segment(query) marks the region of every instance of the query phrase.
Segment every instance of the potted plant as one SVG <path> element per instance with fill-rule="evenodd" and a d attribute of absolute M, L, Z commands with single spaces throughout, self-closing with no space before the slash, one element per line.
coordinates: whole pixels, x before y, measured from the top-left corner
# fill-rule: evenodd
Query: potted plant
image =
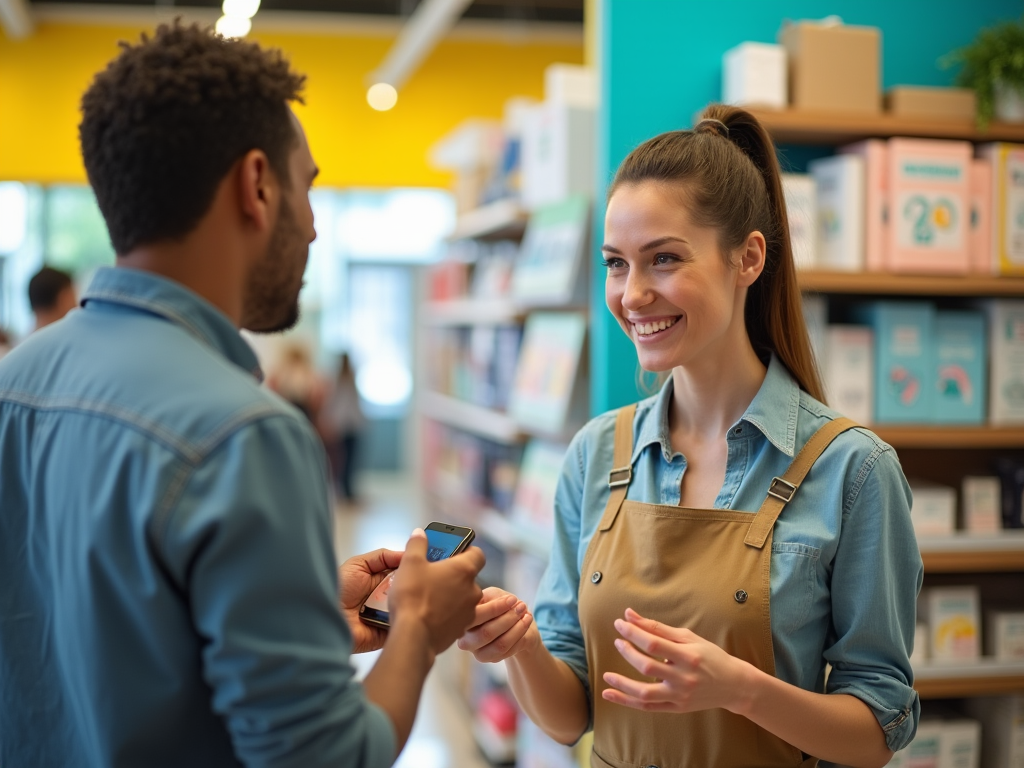
<path fill-rule="evenodd" d="M 980 127 L 986 127 L 993 118 L 1010 122 L 1024 122 L 1024 23 L 1018 20 L 1003 22 L 980 31 L 972 43 L 947 55 L 942 61 L 945 66 L 963 65 L 957 77 L 957 84 L 975 90 L 977 102 L 977 120 Z"/>

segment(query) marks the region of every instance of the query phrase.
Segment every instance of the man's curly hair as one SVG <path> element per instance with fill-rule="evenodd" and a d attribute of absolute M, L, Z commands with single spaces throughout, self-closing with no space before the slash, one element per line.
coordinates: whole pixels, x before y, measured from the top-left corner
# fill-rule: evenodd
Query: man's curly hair
<path fill-rule="evenodd" d="M 287 102 L 302 101 L 300 94 L 306 77 L 293 72 L 278 50 L 262 50 L 257 44 L 223 38 L 197 25 L 183 26 L 178 20 L 172 25 L 161 25 L 151 39 L 145 33 L 137 45 L 121 42 L 122 52 L 95 78 L 83 97 L 79 133 L 84 164 L 117 255 L 124 255 L 140 245 L 182 238 L 194 228 L 210 206 L 217 188 L 234 163 L 252 149 L 262 149 L 282 184 L 289 185 L 288 156 L 297 141 Z"/>

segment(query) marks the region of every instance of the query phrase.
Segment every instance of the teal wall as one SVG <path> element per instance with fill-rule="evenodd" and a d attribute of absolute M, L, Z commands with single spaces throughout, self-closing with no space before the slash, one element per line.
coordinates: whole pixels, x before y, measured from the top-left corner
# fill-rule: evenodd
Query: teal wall
<path fill-rule="evenodd" d="M 597 214 L 595 224 L 595 256 L 591 350 L 591 409 L 594 415 L 638 399 L 636 384 L 637 361 L 633 347 L 604 307 L 603 285 L 604 273 L 597 260 L 602 239 L 604 189 L 621 159 L 638 143 L 661 132 L 691 126 L 692 116 L 709 102 L 720 99 L 721 60 L 723 52 L 743 41 L 773 42 L 783 19 L 819 18 L 836 13 L 848 24 L 878 26 L 882 31 L 882 88 L 898 84 L 951 85 L 954 72 L 938 68 L 936 60 L 947 52 L 970 42 L 979 29 L 1000 20 L 1018 18 L 1024 11 L 1022 0 L 839 0 L 830 3 L 808 0 L 730 0 L 602 0 L 599 5 L 601 38 L 601 105 L 599 117 Z M 797 167 L 806 161 L 806 154 L 794 149 L 790 161 Z"/>

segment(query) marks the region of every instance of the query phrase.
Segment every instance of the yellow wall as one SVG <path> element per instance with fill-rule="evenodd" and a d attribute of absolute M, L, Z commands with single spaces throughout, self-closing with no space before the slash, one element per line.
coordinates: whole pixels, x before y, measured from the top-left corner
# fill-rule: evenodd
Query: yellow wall
<path fill-rule="evenodd" d="M 306 106 L 296 107 L 321 170 L 319 186 L 447 186 L 449 175 L 432 170 L 425 159 L 429 146 L 467 117 L 500 117 L 505 100 L 514 94 L 542 98 L 544 67 L 553 62 L 583 63 L 583 45 L 541 43 L 517 44 L 488 41 L 449 40 L 439 45 L 402 89 L 398 105 L 388 113 L 375 112 L 365 103 L 366 75 L 380 64 L 393 40 L 384 37 L 264 33 L 252 36 L 263 44 L 281 48 L 297 70 L 307 74 Z M 78 103 L 93 74 L 117 53 L 117 40 L 137 40 L 140 29 L 43 23 L 30 39 L 14 42 L 0 34 L 0 179 L 43 182 L 80 182 L 86 180 L 77 144 Z"/>

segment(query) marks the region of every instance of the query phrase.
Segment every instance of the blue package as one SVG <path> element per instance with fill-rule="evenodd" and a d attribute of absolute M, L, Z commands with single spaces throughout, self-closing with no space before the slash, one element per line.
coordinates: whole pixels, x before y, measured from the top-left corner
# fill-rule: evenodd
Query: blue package
<path fill-rule="evenodd" d="M 982 313 L 973 311 L 940 311 L 936 313 L 933 340 L 933 371 L 934 393 L 932 422 L 944 424 L 981 424 L 985 422 L 987 386 L 987 351 L 985 318 Z"/>

